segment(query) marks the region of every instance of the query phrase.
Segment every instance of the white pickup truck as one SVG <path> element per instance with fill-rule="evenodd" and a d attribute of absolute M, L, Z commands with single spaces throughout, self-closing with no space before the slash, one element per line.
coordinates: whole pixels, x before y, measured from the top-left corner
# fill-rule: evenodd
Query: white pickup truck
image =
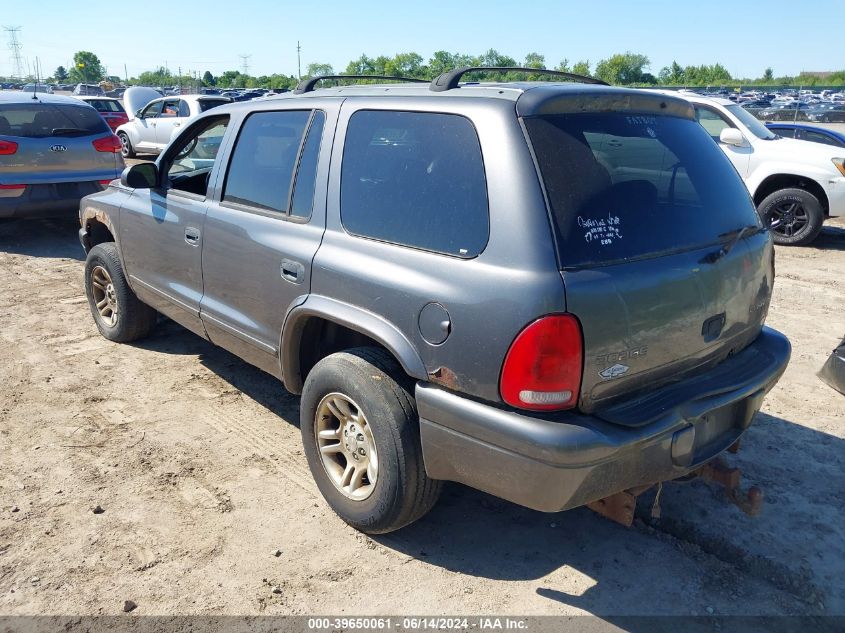
<path fill-rule="evenodd" d="M 806 245 L 816 238 L 826 218 L 845 215 L 845 149 L 817 143 L 779 137 L 740 106 L 726 99 L 705 97 L 689 92 L 682 91 L 668 93 L 685 98 L 694 105 L 697 120 L 720 146 L 739 172 L 752 196 L 761 218 L 770 226 L 775 243 L 790 245 Z"/>

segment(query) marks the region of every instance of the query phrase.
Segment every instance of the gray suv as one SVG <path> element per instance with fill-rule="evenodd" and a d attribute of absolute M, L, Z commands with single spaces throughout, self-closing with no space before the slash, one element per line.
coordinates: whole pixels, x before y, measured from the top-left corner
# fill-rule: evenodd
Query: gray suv
<path fill-rule="evenodd" d="M 325 499 L 346 522 L 367 533 L 391 532 L 419 518 L 434 505 L 445 479 L 459 482 L 540 511 L 560 511 L 691 474 L 737 443 L 787 364 L 791 348 L 785 336 L 764 326 L 774 279 L 774 248 L 735 169 L 696 121 L 689 103 L 669 96 L 587 83 L 460 83 L 464 68 L 424 85 L 368 85 L 318 89 L 308 81 L 290 95 L 218 107 L 191 121 L 155 162 L 133 165 L 107 190 L 82 200 L 80 237 L 87 254 L 85 286 L 95 323 L 105 338 L 126 343 L 151 333 L 159 312 L 276 377 L 301 399 L 301 434 L 310 468 Z"/>
<path fill-rule="evenodd" d="M 75 98 L 41 93 L 0 92 L 0 218 L 36 217 L 66 215 L 77 211 L 83 196 L 103 190 L 110 180 L 118 178 L 125 165 L 120 153 L 121 145 L 99 113 L 91 106 Z"/>

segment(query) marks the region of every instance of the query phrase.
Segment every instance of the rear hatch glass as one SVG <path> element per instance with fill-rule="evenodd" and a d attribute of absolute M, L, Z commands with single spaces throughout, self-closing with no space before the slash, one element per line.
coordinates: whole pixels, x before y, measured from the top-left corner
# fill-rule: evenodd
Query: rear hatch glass
<path fill-rule="evenodd" d="M 715 243 L 741 226 L 757 226 L 757 217 L 743 184 L 716 144 L 689 119 L 633 113 L 602 113 L 598 114 L 566 114 L 529 118 L 525 121 L 546 188 L 563 268 L 615 262 Z"/>
<path fill-rule="evenodd" d="M 560 259 L 567 311 L 578 317 L 583 328 L 584 364 L 579 409 L 599 415 L 612 405 L 698 373 L 747 346 L 759 333 L 768 309 L 773 279 L 773 252 L 770 238 L 762 229 L 745 186 L 726 156 L 694 119 L 648 113 L 610 111 L 601 113 L 558 114 L 524 119 L 547 193 Z"/>
<path fill-rule="evenodd" d="M 110 129 L 97 111 L 86 105 L 57 104 L 36 102 L 31 104 L 0 105 L 0 135 L 27 138 L 73 137 L 99 135 L 110 133 Z"/>
<path fill-rule="evenodd" d="M 231 103 L 231 99 L 200 99 L 199 102 L 200 111 L 203 112 L 207 111 L 215 107 L 229 103 Z"/>

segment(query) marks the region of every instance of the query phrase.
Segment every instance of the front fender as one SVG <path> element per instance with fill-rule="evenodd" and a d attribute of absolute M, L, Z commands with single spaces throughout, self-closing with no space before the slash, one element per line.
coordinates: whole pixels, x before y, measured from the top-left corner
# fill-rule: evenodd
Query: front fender
<path fill-rule="evenodd" d="M 310 318 L 323 318 L 363 334 L 375 340 L 393 354 L 408 375 L 420 379 L 427 379 L 427 373 L 421 358 L 408 338 L 393 324 L 380 316 L 356 306 L 345 303 L 320 295 L 310 295 L 306 301 L 290 310 L 285 321 L 281 342 L 281 361 L 285 387 L 292 393 L 301 393 L 304 380 L 301 375 L 299 349 L 304 327 Z"/>

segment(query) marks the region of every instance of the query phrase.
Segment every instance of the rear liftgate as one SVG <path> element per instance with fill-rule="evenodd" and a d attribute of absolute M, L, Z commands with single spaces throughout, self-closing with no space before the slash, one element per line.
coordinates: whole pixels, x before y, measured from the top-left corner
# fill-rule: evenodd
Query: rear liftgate
<path fill-rule="evenodd" d="M 672 481 L 680 483 L 700 478 L 723 487 L 727 500 L 738 507 L 749 516 L 755 516 L 760 513 L 764 499 L 763 492 L 754 485 L 745 492 L 741 487 L 741 472 L 739 468 L 729 466 L 724 457 L 720 455 L 683 477 Z M 633 488 L 587 504 L 588 508 L 605 517 L 627 527 L 633 524 L 638 497 L 657 485 L 657 492 L 651 510 L 651 518 L 660 518 L 660 496 L 664 482 L 657 483 Z M 741 442 L 737 441 L 727 450 L 731 453 L 737 453 Z"/>

